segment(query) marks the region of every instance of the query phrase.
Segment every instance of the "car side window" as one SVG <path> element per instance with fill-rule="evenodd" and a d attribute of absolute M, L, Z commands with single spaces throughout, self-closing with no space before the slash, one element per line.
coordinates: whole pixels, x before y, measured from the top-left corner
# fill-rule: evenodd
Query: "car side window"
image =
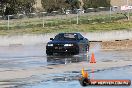
<path fill-rule="evenodd" d="M 80 34 L 78 34 L 78 39 L 83 39 L 84 37 Z"/>

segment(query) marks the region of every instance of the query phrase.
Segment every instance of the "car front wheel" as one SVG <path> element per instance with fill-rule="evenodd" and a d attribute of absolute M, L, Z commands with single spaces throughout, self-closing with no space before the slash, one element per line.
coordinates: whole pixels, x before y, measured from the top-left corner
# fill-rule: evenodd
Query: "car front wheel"
<path fill-rule="evenodd" d="M 53 52 L 50 52 L 46 51 L 46 54 L 49 56 L 53 55 Z"/>

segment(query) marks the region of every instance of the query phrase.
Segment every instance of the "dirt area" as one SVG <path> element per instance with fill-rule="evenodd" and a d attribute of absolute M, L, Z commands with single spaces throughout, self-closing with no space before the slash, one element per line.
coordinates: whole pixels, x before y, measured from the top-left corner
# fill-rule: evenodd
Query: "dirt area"
<path fill-rule="evenodd" d="M 98 43 L 100 45 L 101 49 L 106 50 L 127 50 L 132 49 L 132 40 L 117 40 L 115 41 L 110 41 L 96 42 L 91 42 L 91 47 L 92 49 L 95 45 L 96 44 Z"/>

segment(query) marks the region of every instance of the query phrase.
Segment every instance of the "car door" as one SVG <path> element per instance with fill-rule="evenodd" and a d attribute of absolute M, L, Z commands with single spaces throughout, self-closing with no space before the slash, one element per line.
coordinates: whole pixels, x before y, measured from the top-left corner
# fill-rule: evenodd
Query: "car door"
<path fill-rule="evenodd" d="M 81 34 L 78 34 L 79 44 L 80 52 L 82 52 L 82 53 L 86 51 L 87 49 L 87 43 L 88 45 L 87 40 L 88 39 L 84 38 Z"/>

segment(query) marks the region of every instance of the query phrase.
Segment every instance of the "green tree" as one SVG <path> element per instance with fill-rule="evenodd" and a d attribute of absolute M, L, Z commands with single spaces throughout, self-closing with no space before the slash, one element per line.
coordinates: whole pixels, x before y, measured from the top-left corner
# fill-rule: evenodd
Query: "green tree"
<path fill-rule="evenodd" d="M 79 9 L 83 3 L 83 2 L 80 1 L 82 0 L 66 0 L 66 2 L 70 5 L 71 9 Z"/>
<path fill-rule="evenodd" d="M 21 11 L 25 11 L 27 13 L 31 12 L 34 4 L 35 4 L 35 0 L 3 0 L 3 2 L 1 2 L 1 5 L 5 7 L 5 10 L 3 14 L 6 15 L 10 15 L 19 13 Z M 2 7 L 2 9 L 3 9 L 3 8 Z"/>
<path fill-rule="evenodd" d="M 87 8 L 91 8 L 104 7 L 109 7 L 110 5 L 110 0 L 84 0 L 84 2 L 85 2 L 83 7 L 86 9 Z"/>
<path fill-rule="evenodd" d="M 6 5 L 7 0 L 0 0 L 0 15 L 3 15 L 4 13 L 5 7 L 5 3 Z"/>
<path fill-rule="evenodd" d="M 51 12 L 55 10 L 60 10 L 60 11 L 65 8 L 65 9 L 70 7 L 68 3 L 65 2 L 65 0 L 42 0 L 41 3 L 42 1 L 42 5 L 45 10 L 49 12 Z"/>
<path fill-rule="evenodd" d="M 24 11 L 26 13 L 30 13 L 34 11 L 34 8 L 33 7 L 35 3 L 35 0 L 17 0 L 19 1 L 18 4 L 19 9 L 18 7 L 19 11 Z"/>

